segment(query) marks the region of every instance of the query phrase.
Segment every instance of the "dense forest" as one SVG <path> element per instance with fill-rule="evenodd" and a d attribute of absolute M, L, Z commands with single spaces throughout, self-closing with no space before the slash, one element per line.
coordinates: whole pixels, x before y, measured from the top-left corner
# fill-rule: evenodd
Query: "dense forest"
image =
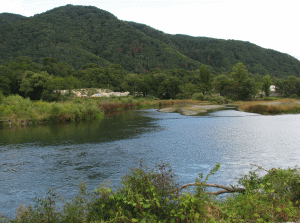
<path fill-rule="evenodd" d="M 110 13 L 95 7 L 66 5 L 28 18 L 20 15 L 5 13 L 0 14 L 0 90 L 4 95 L 17 94 L 35 100 L 42 99 L 48 101 L 62 100 L 62 96 L 55 90 L 81 88 L 106 88 L 116 91 L 129 91 L 134 93 L 166 99 L 173 98 L 196 98 L 201 99 L 205 95 L 216 93 L 233 100 L 249 100 L 257 96 L 261 92 L 268 96 L 270 84 L 276 84 L 278 92 L 287 97 L 294 96 L 300 96 L 300 61 L 288 55 L 272 50 L 262 48 L 248 42 L 167 34 L 145 25 L 132 22 L 121 21 Z"/>

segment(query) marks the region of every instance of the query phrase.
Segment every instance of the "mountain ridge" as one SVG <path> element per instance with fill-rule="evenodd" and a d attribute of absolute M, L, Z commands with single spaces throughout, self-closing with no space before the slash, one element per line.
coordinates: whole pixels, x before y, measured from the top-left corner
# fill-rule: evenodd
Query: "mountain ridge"
<path fill-rule="evenodd" d="M 143 24 L 119 20 L 116 16 L 106 11 L 93 6 L 82 6 L 66 5 L 49 10 L 43 13 L 28 17 L 11 14 L 0 14 L 0 39 L 3 44 L 0 45 L 0 63 L 4 63 L 21 55 L 31 57 L 36 62 L 40 62 L 41 58 L 50 56 L 71 65 L 76 69 L 80 69 L 84 65 L 88 63 L 95 63 L 102 66 L 106 66 L 112 63 L 121 65 L 128 71 L 138 73 L 145 73 L 154 68 L 165 69 L 177 69 L 182 68 L 191 70 L 199 68 L 201 64 L 209 65 L 215 73 L 229 73 L 235 64 L 241 62 L 245 64 L 249 72 L 278 77 L 283 77 L 291 75 L 300 76 L 300 61 L 289 55 L 270 49 L 266 49 L 246 41 L 217 39 L 209 37 L 195 37 L 182 34 L 168 34 Z"/>

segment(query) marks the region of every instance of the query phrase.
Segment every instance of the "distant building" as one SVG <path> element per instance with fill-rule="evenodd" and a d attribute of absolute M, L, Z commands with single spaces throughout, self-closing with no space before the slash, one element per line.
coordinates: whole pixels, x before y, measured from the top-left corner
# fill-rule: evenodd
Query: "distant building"
<path fill-rule="evenodd" d="M 275 97 L 282 96 L 277 92 L 276 91 L 276 86 L 275 85 L 271 85 L 270 88 L 270 96 Z"/>
<path fill-rule="evenodd" d="M 270 85 L 270 96 L 275 97 L 282 96 L 277 92 L 276 91 L 276 86 L 274 85 Z M 263 91 L 259 91 L 259 95 L 261 95 L 265 96 L 265 92 Z"/>

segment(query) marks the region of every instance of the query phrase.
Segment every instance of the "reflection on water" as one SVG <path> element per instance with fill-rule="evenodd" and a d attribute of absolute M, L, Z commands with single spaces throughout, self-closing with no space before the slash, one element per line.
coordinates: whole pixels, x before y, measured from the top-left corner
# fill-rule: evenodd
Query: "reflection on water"
<path fill-rule="evenodd" d="M 21 204 L 31 204 L 34 197 L 44 195 L 48 188 L 57 188 L 67 199 L 73 197 L 77 192 L 77 186 L 80 180 L 85 181 L 91 190 L 105 180 L 110 180 L 113 185 L 118 185 L 121 176 L 128 172 L 130 167 L 137 166 L 141 160 L 150 167 L 162 161 L 170 163 L 178 177 L 180 183 L 193 183 L 200 172 L 207 174 L 218 161 L 222 165 L 218 173 L 210 178 L 210 182 L 225 184 L 234 184 L 238 181 L 235 178 L 247 173 L 251 162 L 266 168 L 295 166 L 299 163 L 300 153 L 300 115 L 263 116 L 232 110 L 225 110 L 212 113 L 207 116 L 189 117 L 174 113 L 160 113 L 153 109 L 144 111 L 133 111 L 119 115 L 110 117 L 96 123 L 84 123 L 55 126 L 40 126 L 29 128 L 12 129 L 0 130 L 0 209 L 5 214 L 13 216 L 16 208 Z"/>

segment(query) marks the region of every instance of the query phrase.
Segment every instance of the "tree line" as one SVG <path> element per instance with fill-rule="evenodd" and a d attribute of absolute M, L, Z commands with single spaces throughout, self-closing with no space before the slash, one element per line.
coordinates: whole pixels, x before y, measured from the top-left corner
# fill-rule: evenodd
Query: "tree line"
<path fill-rule="evenodd" d="M 107 66 L 102 66 L 92 63 L 85 64 L 81 69 L 76 70 L 70 65 L 51 57 L 42 58 L 40 63 L 34 63 L 30 57 L 20 56 L 19 57 L 4 64 L 0 65 L 0 90 L 4 95 L 17 94 L 34 100 L 57 101 L 64 100 L 64 96 L 57 90 L 68 90 L 86 88 L 98 88 L 109 89 L 113 91 L 128 91 L 132 94 L 138 96 L 153 97 L 163 99 L 186 99 L 191 98 L 196 94 L 208 95 L 217 94 L 232 100 L 252 100 L 261 93 L 267 96 L 270 96 L 270 85 L 275 84 L 278 92 L 285 97 L 300 97 L 300 78 L 294 76 L 290 76 L 286 78 L 271 78 L 269 75 L 265 76 L 250 73 L 243 63 L 238 63 L 232 67 L 232 72 L 228 73 L 213 73 L 211 67 L 206 65 L 201 65 L 199 69 L 192 70 L 180 69 L 152 69 L 147 73 L 133 73 L 125 70 L 121 65 L 115 64 L 111 64 Z"/>

